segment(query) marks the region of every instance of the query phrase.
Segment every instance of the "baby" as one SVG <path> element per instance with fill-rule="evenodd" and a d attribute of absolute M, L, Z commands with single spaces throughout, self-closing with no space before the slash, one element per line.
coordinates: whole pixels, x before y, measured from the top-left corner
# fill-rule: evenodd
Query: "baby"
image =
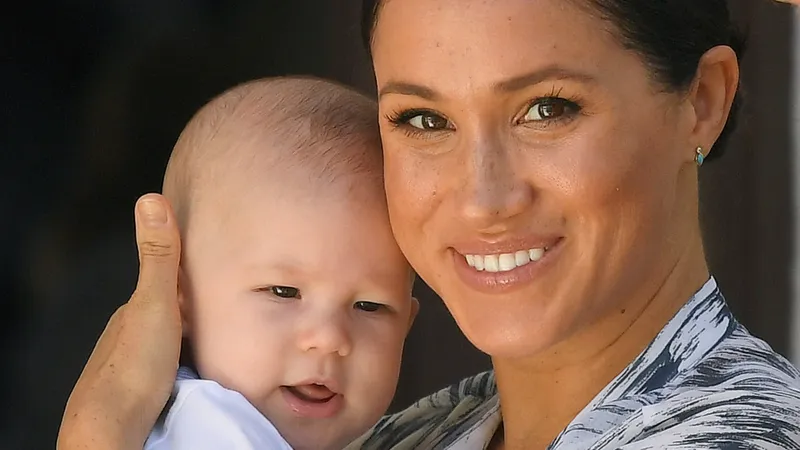
<path fill-rule="evenodd" d="M 377 422 L 387 409 L 396 389 L 403 344 L 419 306 L 410 294 L 414 275 L 392 237 L 383 187 L 382 160 L 375 102 L 351 90 L 327 81 L 308 78 L 272 78 L 245 83 L 224 93 L 199 110 L 179 137 L 165 174 L 164 193 L 172 203 L 181 228 L 183 248 L 179 285 L 185 337 L 190 344 L 195 368 L 181 367 L 170 404 L 145 445 L 146 450 L 187 449 L 341 449 Z"/>

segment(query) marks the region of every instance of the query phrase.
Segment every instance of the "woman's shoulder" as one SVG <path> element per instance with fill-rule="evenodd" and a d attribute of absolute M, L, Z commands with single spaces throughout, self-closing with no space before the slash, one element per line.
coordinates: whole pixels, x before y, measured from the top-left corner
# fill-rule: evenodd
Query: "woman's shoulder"
<path fill-rule="evenodd" d="M 800 448 L 800 389 L 795 383 L 775 384 L 775 378 L 769 378 L 761 389 L 753 380 L 740 384 L 733 381 L 723 390 L 719 386 L 693 389 L 678 393 L 657 404 L 645 406 L 628 423 L 628 432 L 632 428 L 639 428 L 640 434 L 623 448 L 704 449 L 731 448 L 776 449 Z M 610 446 L 602 448 L 618 448 Z"/>
<path fill-rule="evenodd" d="M 701 446 L 695 448 L 710 448 L 717 444 L 740 445 L 750 448 L 800 448 L 800 371 L 763 341 L 749 334 L 745 328 L 738 324 L 731 334 L 673 385 L 667 387 L 668 394 L 660 402 L 644 407 L 640 418 L 643 422 L 643 428 L 651 431 L 638 444 L 646 443 L 654 448 L 673 448 L 693 442 L 697 436 L 704 436 Z"/>
<path fill-rule="evenodd" d="M 765 342 L 749 333 L 746 328 L 737 323 L 732 329 L 729 335 L 681 376 L 676 378 L 675 383 L 684 389 L 693 389 L 723 391 L 734 389 L 750 390 L 762 392 L 774 391 L 787 394 L 791 400 L 800 392 L 800 371 L 787 359 L 775 351 Z"/>
<path fill-rule="evenodd" d="M 354 449 L 393 449 L 434 448 L 448 444 L 442 440 L 454 441 L 481 430 L 483 426 L 489 426 L 493 431 L 499 422 L 499 404 L 493 371 L 488 371 L 465 379 L 418 401 L 403 411 L 383 417 L 368 433 L 347 447 Z"/>
<path fill-rule="evenodd" d="M 635 376 L 623 394 L 612 398 L 602 398 L 576 418 L 559 438 L 557 448 L 569 448 L 585 442 L 593 442 L 591 450 L 660 448 L 669 449 L 751 448 L 755 449 L 800 448 L 800 371 L 763 341 L 749 334 L 743 326 L 734 322 L 726 330 L 721 339 L 717 340 L 712 333 L 700 333 L 690 343 L 692 358 L 681 358 L 681 353 L 674 351 L 659 352 L 644 368 L 645 376 Z M 714 339 L 713 345 L 705 345 L 700 341 Z"/>

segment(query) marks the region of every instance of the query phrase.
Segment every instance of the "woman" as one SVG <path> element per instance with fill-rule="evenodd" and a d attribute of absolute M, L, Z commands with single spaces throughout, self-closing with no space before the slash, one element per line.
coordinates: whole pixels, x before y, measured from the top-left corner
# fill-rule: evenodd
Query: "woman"
<path fill-rule="evenodd" d="M 652 2 L 620 0 L 441 0 L 384 0 L 368 10 L 367 30 L 378 85 L 387 192 L 393 228 L 398 242 L 417 272 L 441 297 L 471 343 L 492 356 L 494 371 L 466 380 L 380 422 L 370 434 L 353 444 L 353 448 L 549 449 L 738 448 L 800 448 L 800 372 L 736 322 L 707 269 L 699 228 L 697 174 L 705 160 L 721 157 L 736 107 L 739 44 L 723 0 Z M 168 395 L 176 367 L 180 330 L 175 298 L 178 237 L 162 199 L 152 195 L 140 202 L 138 225 L 142 270 L 138 292 L 110 323 L 72 395 L 62 426 L 60 448 L 139 448 Z M 161 224 L 147 228 L 143 207 L 152 206 Z"/>

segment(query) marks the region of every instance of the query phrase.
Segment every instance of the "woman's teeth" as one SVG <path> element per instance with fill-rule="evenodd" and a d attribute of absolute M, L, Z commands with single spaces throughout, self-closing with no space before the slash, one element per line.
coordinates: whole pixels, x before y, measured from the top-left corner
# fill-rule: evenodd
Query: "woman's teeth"
<path fill-rule="evenodd" d="M 535 262 L 541 259 L 546 252 L 546 248 L 535 248 L 528 250 L 518 251 L 514 253 L 507 253 L 492 255 L 465 255 L 468 265 L 479 271 L 496 272 L 506 272 L 525 265 L 531 262 Z"/>

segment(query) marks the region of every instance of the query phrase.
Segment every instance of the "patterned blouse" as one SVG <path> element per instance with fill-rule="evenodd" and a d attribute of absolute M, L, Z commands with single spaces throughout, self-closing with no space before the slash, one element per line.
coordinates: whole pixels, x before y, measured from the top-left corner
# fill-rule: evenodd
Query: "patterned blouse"
<path fill-rule="evenodd" d="M 712 277 L 687 303 L 663 329 L 645 350 L 586 406 L 549 446 L 547 450 L 742 449 L 800 449 L 800 372 L 764 342 L 753 336 L 734 318 Z M 493 372 L 486 372 L 464 380 L 419 401 L 404 411 L 383 418 L 370 432 L 347 448 L 354 449 L 482 450 L 486 448 L 501 421 L 498 397 Z"/>

